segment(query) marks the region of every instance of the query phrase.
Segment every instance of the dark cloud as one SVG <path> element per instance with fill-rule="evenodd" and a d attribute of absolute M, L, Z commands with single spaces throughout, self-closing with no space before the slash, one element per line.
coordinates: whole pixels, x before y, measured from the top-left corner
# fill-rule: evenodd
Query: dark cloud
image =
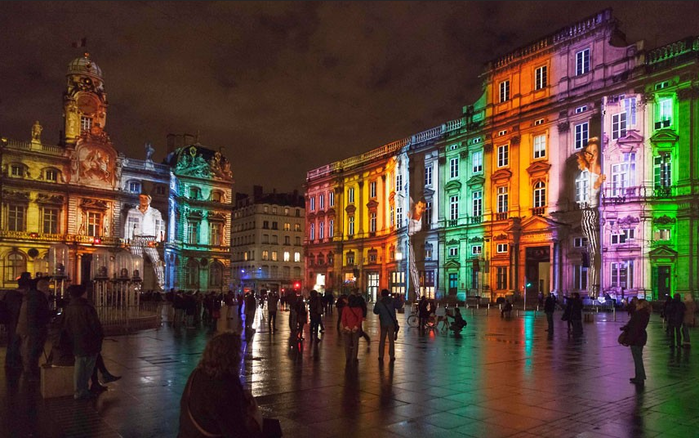
<path fill-rule="evenodd" d="M 480 98 L 483 66 L 489 60 L 611 6 L 630 42 L 645 38 L 648 48 L 699 33 L 699 3 L 693 2 L 582 2 L 3 2 L 0 6 L 0 78 L 0 135 L 27 140 L 34 120 L 42 121 L 45 139 L 55 141 L 61 128 L 62 99 L 68 62 L 81 53 L 70 44 L 85 36 L 94 61 L 103 69 L 110 103 L 107 129 L 117 148 L 134 157 L 144 157 L 143 143 L 151 140 L 156 148 L 155 159 L 163 159 L 167 133 L 199 133 L 202 143 L 214 148 L 223 147 L 233 163 L 237 190 L 248 191 L 254 183 L 281 190 L 301 189 L 308 170 L 382 145 L 459 117 L 462 107 Z"/>

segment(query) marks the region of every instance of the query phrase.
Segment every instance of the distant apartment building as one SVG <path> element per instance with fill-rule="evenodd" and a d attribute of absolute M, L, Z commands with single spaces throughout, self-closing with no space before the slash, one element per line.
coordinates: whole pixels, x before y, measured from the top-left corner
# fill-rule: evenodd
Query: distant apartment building
<path fill-rule="evenodd" d="M 254 186 L 252 195 L 237 193 L 233 212 L 231 258 L 233 284 L 237 291 L 248 291 L 275 290 L 281 293 L 294 287 L 299 288 L 303 285 L 305 216 L 304 199 L 298 192 L 288 193 L 264 193 L 262 186 Z"/>

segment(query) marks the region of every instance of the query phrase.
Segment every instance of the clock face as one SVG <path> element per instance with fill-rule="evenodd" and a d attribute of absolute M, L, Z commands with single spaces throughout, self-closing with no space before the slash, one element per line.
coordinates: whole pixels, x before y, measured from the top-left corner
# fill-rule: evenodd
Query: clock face
<path fill-rule="evenodd" d="M 93 97 L 83 95 L 78 100 L 78 107 L 81 113 L 86 114 L 94 114 L 97 110 L 97 103 Z"/>

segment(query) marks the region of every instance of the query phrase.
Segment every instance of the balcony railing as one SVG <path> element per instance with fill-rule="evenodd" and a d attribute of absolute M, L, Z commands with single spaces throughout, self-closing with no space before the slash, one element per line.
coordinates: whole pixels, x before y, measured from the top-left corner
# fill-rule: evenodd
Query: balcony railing
<path fill-rule="evenodd" d="M 498 221 L 507 220 L 508 218 L 508 212 L 503 212 L 505 213 L 496 213 L 495 216 L 495 220 Z"/>
<path fill-rule="evenodd" d="M 543 216 L 545 213 L 545 211 L 546 207 L 536 207 L 531 209 L 533 215 Z"/>

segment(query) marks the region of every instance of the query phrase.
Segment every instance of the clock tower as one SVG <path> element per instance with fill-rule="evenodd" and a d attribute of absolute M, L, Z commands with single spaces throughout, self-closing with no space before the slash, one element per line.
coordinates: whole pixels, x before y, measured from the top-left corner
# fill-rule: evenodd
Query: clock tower
<path fill-rule="evenodd" d="M 86 52 L 83 56 L 77 58 L 70 63 L 67 75 L 67 89 L 64 95 L 64 107 L 65 141 L 66 145 L 74 146 L 80 137 L 92 135 L 104 135 L 103 131 L 106 124 L 107 98 L 104 88 L 102 73 L 101 69 L 90 59 L 90 55 Z"/>

